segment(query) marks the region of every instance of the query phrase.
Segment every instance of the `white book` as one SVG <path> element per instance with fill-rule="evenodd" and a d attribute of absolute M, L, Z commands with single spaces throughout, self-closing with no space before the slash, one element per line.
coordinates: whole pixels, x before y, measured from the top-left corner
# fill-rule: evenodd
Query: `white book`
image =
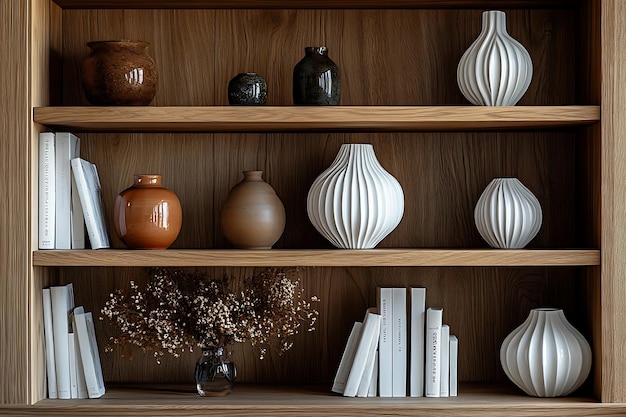
<path fill-rule="evenodd" d="M 449 344 L 450 330 L 448 325 L 444 324 L 441 329 L 441 363 L 440 386 L 440 397 L 449 397 L 449 385 L 450 381 L 449 366 Z"/>
<path fill-rule="evenodd" d="M 370 386 L 368 392 L 368 397 L 376 397 L 378 394 L 378 381 L 379 357 L 378 350 L 376 350 L 376 352 L 374 360 L 374 364 L 371 381 L 370 382 Z"/>
<path fill-rule="evenodd" d="M 101 187 L 96 167 L 95 165 L 81 158 L 76 158 L 71 161 L 72 169 L 75 177 L 88 234 L 92 249 L 98 249 L 110 247 L 103 201 Z"/>
<path fill-rule="evenodd" d="M 39 224 L 38 233 L 38 245 L 39 249 L 55 249 L 55 195 L 55 135 L 51 132 L 41 132 L 39 136 L 38 197 L 38 220 Z"/>
<path fill-rule="evenodd" d="M 77 332 L 74 323 L 74 341 L 76 353 L 75 357 L 76 365 L 77 381 L 77 385 L 78 399 L 85 399 L 89 398 L 86 385 L 85 375 L 79 348 L 78 332 Z"/>
<path fill-rule="evenodd" d="M 71 177 L 72 190 L 71 221 L 71 249 L 85 249 L 85 224 L 84 215 L 78 192 L 78 188 L 73 171 Z"/>
<path fill-rule="evenodd" d="M 450 371 L 450 384 L 449 395 L 452 397 L 458 396 L 458 338 L 454 335 L 450 335 L 450 344 L 449 353 L 450 363 L 449 367 Z"/>
<path fill-rule="evenodd" d="M 368 312 L 363 323 L 361 334 L 359 341 L 350 370 L 343 394 L 344 396 L 355 397 L 364 374 L 371 348 L 375 338 L 379 334 L 380 326 L 380 315 L 374 313 Z"/>
<path fill-rule="evenodd" d="M 443 314 L 443 309 L 439 308 L 428 308 L 426 315 L 426 352 L 425 356 L 426 360 L 425 375 L 425 391 L 426 397 L 440 397 L 441 357 L 441 333 Z"/>
<path fill-rule="evenodd" d="M 374 373 L 374 368 L 377 364 L 376 361 L 380 329 L 380 316 L 377 314 L 379 323 L 374 330 L 374 334 L 372 337 L 362 377 L 357 390 L 357 397 L 367 397 L 370 390 L 371 383 Z M 367 311 L 376 314 L 377 309 L 373 308 Z"/>
<path fill-rule="evenodd" d="M 392 397 L 405 397 L 407 392 L 407 331 L 407 290 L 404 288 L 393 288 L 392 325 L 392 362 L 393 366 L 392 377 Z"/>
<path fill-rule="evenodd" d="M 71 227 L 72 221 L 71 217 L 72 209 L 72 179 L 70 161 L 79 156 L 79 151 L 80 141 L 76 136 L 68 132 L 56 132 L 55 137 L 55 188 L 56 192 L 55 205 L 56 205 L 55 212 L 56 216 L 55 225 L 56 230 L 55 235 L 55 249 L 71 249 L 72 241 Z"/>
<path fill-rule="evenodd" d="M 420 397 L 424 396 L 424 375 L 425 353 L 425 318 L 426 312 L 425 308 L 426 288 L 410 288 L 410 345 L 409 353 L 410 357 L 409 388 L 409 393 L 411 397 Z"/>
<path fill-rule="evenodd" d="M 381 318 L 381 325 L 379 338 L 378 365 L 379 393 L 380 397 L 392 397 L 392 373 L 393 369 L 392 356 L 392 344 L 391 331 L 393 299 L 392 296 L 392 288 L 377 288 L 377 308 Z"/>
<path fill-rule="evenodd" d="M 104 395 L 105 391 L 97 342 L 95 336 L 95 330 L 92 315 L 90 312 L 85 313 L 83 307 L 75 307 L 74 312 L 75 329 L 78 335 L 80 360 L 81 359 L 87 391 L 89 398 L 99 398 Z"/>
<path fill-rule="evenodd" d="M 362 322 L 355 322 L 347 341 L 346 346 L 342 355 L 340 362 L 334 381 L 333 385 L 331 390 L 336 393 L 343 394 L 348 376 L 350 371 L 362 329 Z"/>
<path fill-rule="evenodd" d="M 55 399 L 57 398 L 57 390 L 56 371 L 54 351 L 53 325 L 52 322 L 52 309 L 50 289 L 46 287 L 43 291 L 43 305 L 44 327 L 44 333 L 46 353 L 46 369 L 48 392 L 48 398 Z"/>
<path fill-rule="evenodd" d="M 70 325 L 69 316 L 73 309 L 74 303 L 73 287 L 71 283 L 64 286 L 54 286 L 50 288 L 52 311 L 55 361 L 57 385 L 57 394 L 59 399 L 71 399 L 70 365 L 68 335 L 70 331 Z"/>
<path fill-rule="evenodd" d="M 72 399 L 78 399 L 78 386 L 77 361 L 75 341 L 75 336 L 73 332 L 69 332 L 68 335 L 68 349 L 69 359 L 70 381 L 70 394 Z"/>

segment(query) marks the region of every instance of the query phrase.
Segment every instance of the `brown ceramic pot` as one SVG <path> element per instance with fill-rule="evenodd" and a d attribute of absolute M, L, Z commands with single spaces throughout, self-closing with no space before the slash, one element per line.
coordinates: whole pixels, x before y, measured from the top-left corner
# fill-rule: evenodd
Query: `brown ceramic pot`
<path fill-rule="evenodd" d="M 244 180 L 231 189 L 223 206 L 221 215 L 222 229 L 227 240 L 236 247 L 244 249 L 270 249 L 276 243 L 283 233 L 286 220 L 284 206 L 272 187 L 262 180 L 262 171 L 244 171 Z"/>
<path fill-rule="evenodd" d="M 114 224 L 117 235 L 129 249 L 166 249 L 174 242 L 180 231 L 182 223 L 182 209 L 178 198 L 173 192 L 162 186 L 162 179 L 160 175 L 135 175 L 133 185 L 120 193 L 116 199 L 114 207 Z"/>
<path fill-rule="evenodd" d="M 148 105 L 154 97 L 158 80 L 158 76 L 155 63 L 151 57 L 147 55 L 146 49 L 149 43 L 141 41 L 120 40 L 122 41 L 106 41 L 90 42 L 86 44 L 93 50 L 83 63 L 82 83 L 84 94 L 91 105 Z"/>

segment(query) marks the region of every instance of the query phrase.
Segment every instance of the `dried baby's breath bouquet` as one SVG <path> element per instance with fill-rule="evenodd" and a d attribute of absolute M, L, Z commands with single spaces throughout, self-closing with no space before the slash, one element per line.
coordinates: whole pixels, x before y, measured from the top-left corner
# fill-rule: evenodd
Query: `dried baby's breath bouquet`
<path fill-rule="evenodd" d="M 101 312 L 103 316 L 119 327 L 120 335 L 112 336 L 106 350 L 111 351 L 115 345 L 125 348 L 136 346 L 145 351 L 152 350 L 157 361 L 166 353 L 178 357 L 182 352 L 191 351 L 196 347 L 207 349 L 223 347 L 233 343 L 250 341 L 258 349 L 262 360 L 269 347 L 276 346 L 281 354 L 291 348 L 293 337 L 304 323 L 308 331 L 313 331 L 318 313 L 311 305 L 319 300 L 316 296 L 306 299 L 299 279 L 291 278 L 285 270 L 272 268 L 242 280 L 240 285 L 227 275 L 216 280 L 201 272 L 188 273 L 178 270 L 151 267 L 146 287 L 142 290 L 135 282 L 131 281 L 128 293 L 118 290 L 112 294 Z"/>

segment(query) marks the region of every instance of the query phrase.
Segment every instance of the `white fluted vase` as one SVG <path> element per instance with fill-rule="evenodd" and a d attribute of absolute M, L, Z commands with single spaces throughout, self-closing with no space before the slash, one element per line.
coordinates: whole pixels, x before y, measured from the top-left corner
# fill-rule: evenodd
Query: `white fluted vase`
<path fill-rule="evenodd" d="M 539 232 L 542 222 L 542 212 L 540 203 L 533 193 L 516 178 L 495 178 L 490 182 L 481 195 L 475 207 L 474 216 L 476 226 L 480 234 L 487 243 L 494 248 L 511 249 L 524 248 Z"/>
<path fill-rule="evenodd" d="M 465 52 L 460 60 L 457 70 L 457 82 L 462 93 L 473 105 L 492 106 L 514 106 L 526 92 L 531 82 L 533 71 L 532 61 L 529 53 L 521 44 L 507 33 L 506 24 L 506 14 L 501 11 L 485 11 L 482 15 L 482 30 L 478 37 Z"/>
<path fill-rule="evenodd" d="M 549 308 L 532 309 L 526 321 L 505 338 L 500 351 L 501 364 L 506 374 L 512 382 L 529 395 L 539 397 L 552 397 L 565 396 L 571 393 L 581 386 L 590 372 L 592 360 L 591 351 L 589 344 L 579 331 L 568 322 L 562 310 Z"/>
<path fill-rule="evenodd" d="M 310 221 L 319 232 L 336 247 L 347 249 L 364 249 L 373 248 L 397 227 L 402 218 L 404 210 L 404 194 L 399 182 L 381 166 L 376 157 L 372 144 L 343 144 L 334 161 L 313 183 L 307 196 L 307 209 Z"/>

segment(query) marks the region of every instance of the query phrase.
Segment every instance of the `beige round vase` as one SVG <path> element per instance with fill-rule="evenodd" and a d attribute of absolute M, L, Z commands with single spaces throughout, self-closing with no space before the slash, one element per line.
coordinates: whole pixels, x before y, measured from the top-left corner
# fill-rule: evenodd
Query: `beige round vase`
<path fill-rule="evenodd" d="M 182 225 L 182 209 L 178 198 L 175 193 L 162 186 L 162 177 L 158 175 L 135 175 L 133 185 L 120 193 L 115 200 L 114 209 L 114 224 L 116 233 L 122 242 L 130 249 L 166 249 L 176 240 Z"/>
<path fill-rule="evenodd" d="M 276 194 L 273 188 L 262 179 L 262 171 L 244 171 L 244 180 L 231 189 L 223 206 L 221 216 L 222 230 L 227 240 L 236 247 L 243 249 L 270 249 L 278 240 L 284 231 L 286 218 L 283 204 Z"/>

